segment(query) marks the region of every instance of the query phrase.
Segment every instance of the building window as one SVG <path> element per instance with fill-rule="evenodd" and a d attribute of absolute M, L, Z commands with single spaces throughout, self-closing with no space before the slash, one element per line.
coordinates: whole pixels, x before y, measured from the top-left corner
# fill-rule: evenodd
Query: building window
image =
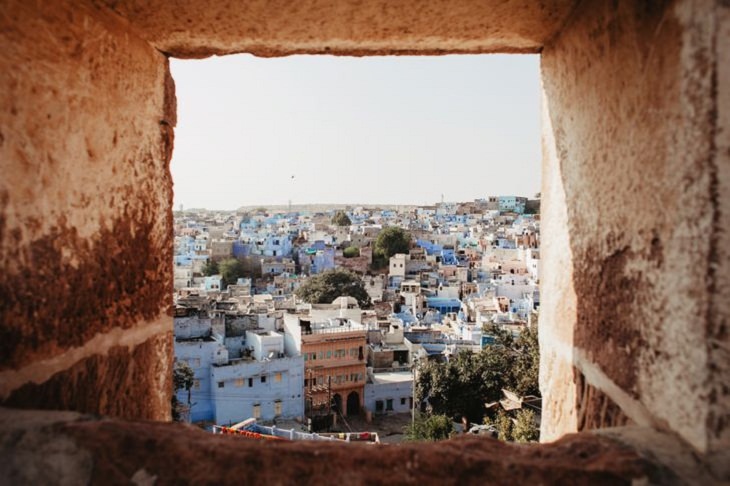
<path fill-rule="evenodd" d="M 262 375 L 260 379 L 261 379 L 261 383 L 266 383 L 266 377 L 267 379 L 266 375 Z"/>
<path fill-rule="evenodd" d="M 406 398 L 404 397 L 403 396 L 400 400 L 400 404 L 403 405 L 407 404 L 406 403 Z"/>
<path fill-rule="evenodd" d="M 224 388 L 225 384 L 223 381 L 219 381 L 218 384 L 217 382 L 218 388 Z"/>
<path fill-rule="evenodd" d="M 248 385 L 249 387 L 253 387 L 253 378 L 249 378 L 248 381 Z"/>
<path fill-rule="evenodd" d="M 276 372 L 274 376 L 274 381 L 278 383 L 279 382 L 281 382 L 282 378 L 282 373 L 280 372 Z"/>
<path fill-rule="evenodd" d="M 258 419 L 260 419 L 261 415 L 261 408 L 260 404 L 257 404 L 253 405 L 253 410 L 252 412 L 253 418 Z"/>
<path fill-rule="evenodd" d="M 376 402 L 375 409 L 376 413 L 384 412 L 383 411 L 383 401 L 381 400 L 377 400 Z"/>
<path fill-rule="evenodd" d="M 274 413 L 276 416 L 280 416 L 282 413 L 282 402 L 279 400 L 278 400 L 274 402 Z"/>
<path fill-rule="evenodd" d="M 235 381 L 235 386 L 238 387 L 243 387 L 244 385 L 244 379 L 242 378 L 237 378 Z"/>
<path fill-rule="evenodd" d="M 330 350 L 328 350 L 326 355 L 327 359 L 330 359 L 332 356 L 332 351 Z"/>
<path fill-rule="evenodd" d="M 393 399 L 387 399 L 386 402 L 386 411 L 392 411 L 393 409 Z"/>
<path fill-rule="evenodd" d="M 193 385 L 192 389 L 195 390 L 200 390 L 201 386 L 200 381 L 199 379 L 195 379 L 193 383 Z"/>

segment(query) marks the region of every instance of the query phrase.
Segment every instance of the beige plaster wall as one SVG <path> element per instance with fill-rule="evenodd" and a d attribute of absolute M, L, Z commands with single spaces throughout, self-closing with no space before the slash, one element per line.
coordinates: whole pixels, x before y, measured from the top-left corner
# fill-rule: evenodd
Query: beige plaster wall
<path fill-rule="evenodd" d="M 581 427 L 579 415 L 599 417 L 584 427 L 609 426 L 630 422 L 675 431 L 701 452 L 716 450 L 727 438 L 727 256 L 718 239 L 728 240 L 720 222 L 728 223 L 726 198 L 718 188 L 728 185 L 727 152 L 720 154 L 715 145 L 728 142 L 725 132 L 716 140 L 718 108 L 721 104 L 715 78 L 721 50 L 727 51 L 727 31 L 721 40 L 715 2 L 685 0 L 673 2 L 582 2 L 560 34 L 546 45 L 542 54 L 542 75 L 545 94 L 544 159 L 545 224 L 543 228 L 543 307 L 541 315 L 542 370 L 541 385 L 546 404 L 542 438 L 548 440 Z M 550 372 L 572 363 L 576 366 L 576 383 L 594 390 L 577 394 L 575 381 L 558 384 Z"/>
<path fill-rule="evenodd" d="M 171 181 L 168 164 L 172 148 L 172 127 L 175 122 L 174 90 L 165 57 L 137 37 L 125 22 L 84 2 L 51 1 L 40 7 L 33 2 L 11 0 L 0 3 L 0 165 L 0 356 L 0 402 L 20 407 L 72 409 L 126 417 L 164 419 L 169 417 L 172 318 L 167 315 L 171 288 Z"/>

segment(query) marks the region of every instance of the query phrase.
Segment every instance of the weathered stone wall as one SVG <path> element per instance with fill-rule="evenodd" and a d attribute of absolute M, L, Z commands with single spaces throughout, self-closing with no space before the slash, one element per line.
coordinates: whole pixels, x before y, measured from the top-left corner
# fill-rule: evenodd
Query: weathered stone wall
<path fill-rule="evenodd" d="M 171 285 L 171 181 L 168 166 L 172 148 L 172 127 L 175 122 L 174 90 L 165 57 L 136 36 L 128 25 L 115 15 L 82 2 L 47 2 L 42 6 L 18 0 L 0 3 L 0 161 L 0 393 L 0 402 L 21 407 L 71 409 L 126 417 L 164 419 L 169 417 L 172 318 L 168 314 Z"/>
<path fill-rule="evenodd" d="M 727 454 L 730 449 L 730 3 L 718 1 L 715 12 L 716 31 L 710 56 L 714 62 L 713 84 L 712 88 L 716 97 L 716 106 L 712 116 L 714 127 L 713 154 L 715 158 L 713 169 L 712 197 L 716 207 L 714 218 L 713 250 L 710 262 L 712 266 L 711 281 L 712 296 L 709 310 L 707 347 L 710 372 L 710 407 L 707 424 L 711 451 L 711 462 L 717 466 L 716 475 L 730 478 L 730 459 Z"/>
<path fill-rule="evenodd" d="M 528 484 L 588 485 L 647 484 L 684 484 L 683 477 L 666 466 L 666 459 L 645 454 L 641 449 L 616 438 L 592 434 L 573 435 L 549 445 L 526 445 L 508 444 L 489 438 L 463 438 L 432 444 L 375 445 L 319 442 L 259 441 L 238 436 L 214 435 L 193 427 L 174 424 L 125 422 L 120 420 L 100 420 L 68 412 L 41 413 L 0 409 L 0 476 L 12 484 L 239 484 L 307 484 L 336 483 L 356 485 L 485 484 L 503 485 Z M 690 456 L 688 469 L 695 484 L 705 484 L 702 473 Z M 653 443 L 667 442 L 667 438 L 654 437 Z M 685 458 L 687 453 L 673 454 L 672 459 Z"/>
<path fill-rule="evenodd" d="M 576 414 L 607 410 L 619 420 L 674 431 L 703 453 L 727 449 L 728 424 L 728 246 L 728 152 L 727 79 L 723 87 L 718 77 L 726 76 L 728 42 L 727 9 L 712 1 L 687 0 L 671 2 L 581 2 L 563 29 L 542 51 L 542 71 L 545 100 L 544 150 L 543 305 L 541 316 L 542 384 L 547 414 L 543 421 L 544 440 L 601 421 L 581 419 Z M 574 379 L 557 378 L 554 373 L 575 364 Z M 586 384 L 596 390 L 586 394 Z"/>
<path fill-rule="evenodd" d="M 246 51 L 261 56 L 277 56 L 301 53 L 340 54 L 351 55 L 472 53 L 487 52 L 538 52 L 543 43 L 559 29 L 576 0 L 513 0 L 509 1 L 433 0 L 426 1 L 358 0 L 289 0 L 274 2 L 263 0 L 232 1 L 228 0 L 196 1 L 172 0 L 93 0 L 97 3 L 108 5 L 130 20 L 153 46 L 176 57 L 200 57 Z"/>
<path fill-rule="evenodd" d="M 397 53 L 538 52 L 542 49 L 544 120 L 541 352 L 541 385 L 544 396 L 543 440 L 551 440 L 573 430 L 629 423 L 678 433 L 728 477 L 730 434 L 729 345 L 730 279 L 730 6 L 714 0 L 626 1 L 399 2 L 346 0 L 171 2 L 127 0 L 63 0 L 42 4 L 9 0 L 0 4 L 0 263 L 0 401 L 17 407 L 62 408 L 128 417 L 166 419 L 170 411 L 171 319 L 166 312 L 172 287 L 170 158 L 175 120 L 174 89 L 163 52 L 184 58 L 245 51 L 271 57 L 303 52 L 360 55 Z M 494 463 L 475 461 L 466 477 L 488 472 Z M 161 451 L 157 461 L 178 465 L 177 449 Z M 169 431 L 132 425 L 151 434 L 147 447 Z M 565 469 L 572 479 L 595 465 L 578 462 L 579 468 Z M 132 474 L 144 459 L 131 456 L 123 474 Z M 372 463 L 355 454 L 346 456 L 358 466 Z M 403 472 L 402 461 L 385 465 L 394 473 Z M 457 448 L 451 459 L 463 461 L 466 450 Z M 306 464 L 311 451 L 292 454 Z M 353 477 L 365 479 L 371 471 L 359 469 Z M 225 450 L 215 437 L 210 450 Z M 406 453 L 419 458 L 417 446 Z M 337 471 L 348 475 L 344 462 Z"/>

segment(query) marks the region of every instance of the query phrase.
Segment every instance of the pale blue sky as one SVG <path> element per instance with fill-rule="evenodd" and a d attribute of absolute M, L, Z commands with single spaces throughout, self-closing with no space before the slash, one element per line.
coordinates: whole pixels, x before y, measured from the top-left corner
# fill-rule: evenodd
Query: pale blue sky
<path fill-rule="evenodd" d="M 540 190 L 540 122 L 539 55 L 471 55 L 431 57 L 369 57 L 297 56 L 269 59 L 238 55 L 197 60 L 171 60 L 178 101 L 178 121 L 172 165 L 176 206 L 233 209 L 243 205 L 323 203 L 433 204 L 444 194 L 446 201 L 463 201 L 491 195 L 533 195 Z"/>

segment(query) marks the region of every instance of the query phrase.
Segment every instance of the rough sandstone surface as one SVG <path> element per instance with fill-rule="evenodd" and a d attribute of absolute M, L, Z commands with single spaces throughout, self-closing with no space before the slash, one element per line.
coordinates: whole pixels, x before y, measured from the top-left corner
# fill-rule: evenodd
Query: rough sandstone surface
<path fill-rule="evenodd" d="M 170 397 L 162 391 L 169 387 L 168 379 L 170 373 L 166 357 L 173 354 L 172 332 L 157 335 L 133 347 L 121 346 L 112 347 L 106 354 L 94 354 L 77 362 L 70 368 L 56 373 L 48 380 L 40 384 L 28 383 L 15 390 L 5 402 L 6 406 L 16 406 L 25 408 L 74 410 L 111 416 L 147 419 L 160 419 L 166 416 L 160 412 L 170 409 Z"/>
<path fill-rule="evenodd" d="M 56 407 L 159 419 L 169 418 L 170 373 L 137 380 L 109 381 L 114 377 L 143 375 L 141 364 L 149 363 L 149 373 L 169 369 L 171 318 L 167 316 L 171 283 L 171 181 L 168 164 L 171 153 L 175 106 L 166 58 L 135 35 L 124 21 L 82 2 L 53 2 L 40 8 L 31 2 L 9 1 L 0 4 L 0 42 L 4 46 L 0 62 L 0 250 L 0 400 L 20 405 Z M 146 355 L 137 365 L 131 358 Z"/>
<path fill-rule="evenodd" d="M 168 307 L 171 288 L 171 181 L 169 167 L 175 121 L 174 88 L 163 53 L 187 58 L 241 52 L 273 57 L 297 53 L 363 55 L 480 52 L 541 52 L 544 96 L 541 382 L 544 397 L 543 440 L 553 440 L 570 431 L 630 423 L 677 433 L 727 478 L 730 446 L 730 331 L 730 186 L 730 9 L 725 1 L 697 0 L 646 2 L 511 1 L 507 2 L 346 0 L 174 2 L 126 0 L 91 0 L 36 3 L 11 0 L 0 3 L 0 253 L 0 401 L 20 407 L 66 408 L 133 418 L 169 419 L 171 345 Z M 569 446 L 573 439 L 543 448 L 515 448 L 486 442 L 450 442 L 437 453 L 429 446 L 398 449 L 418 461 L 405 470 L 391 453 L 341 454 L 328 445 L 276 445 L 262 455 L 252 452 L 261 445 L 205 436 L 206 452 L 279 481 L 322 474 L 370 480 L 451 475 L 526 474 L 518 480 L 543 479 L 542 471 L 579 482 L 607 480 L 606 471 L 595 466 L 616 458 L 587 434 L 578 439 L 594 445 Z M 62 479 L 64 464 L 142 482 L 156 475 L 185 473 L 242 476 L 234 467 L 221 473 L 211 460 L 195 465 L 183 460 L 197 434 L 177 426 L 84 422 L 59 426 L 65 431 L 41 453 Z M 5 420 L 0 427 L 4 443 L 20 448 L 18 430 Z M 343 464 L 331 470 L 310 458 L 320 453 Z M 566 467 L 528 470 L 544 456 Z M 280 469 L 281 459 L 271 451 L 286 451 L 294 472 Z M 647 472 L 640 467 L 610 478 L 636 478 Z M 72 462 L 53 462 L 72 453 Z"/>
<path fill-rule="evenodd" d="M 721 44 L 727 53 L 727 8 L 713 2 L 678 1 L 674 2 L 582 2 L 559 34 L 542 50 L 542 73 L 546 104 L 544 192 L 547 212 L 543 217 L 544 305 L 541 313 L 542 387 L 548 413 L 543 431 L 547 440 L 581 427 L 610 426 L 627 422 L 674 431 L 703 453 L 728 454 L 728 317 L 727 194 L 718 190 L 728 185 L 727 88 L 716 90 Z M 575 364 L 575 379 L 560 381 L 552 371 Z M 719 126 L 718 111 L 725 114 L 724 126 Z M 724 11 L 725 23 L 719 23 L 719 10 Z M 720 133 L 725 149 L 718 151 Z M 723 26 L 725 38 L 717 38 Z"/>
<path fill-rule="evenodd" d="M 659 462 L 614 439 L 591 434 L 573 435 L 549 445 L 512 445 L 486 438 L 456 439 L 436 444 L 380 445 L 297 442 L 265 442 L 233 436 L 212 435 L 194 427 L 172 424 L 99 420 L 66 412 L 44 413 L 0 409 L 0 452 L 4 458 L 0 465 L 0 476 L 13 479 L 15 483 L 121 484 L 151 479 L 156 484 L 316 484 L 335 481 L 358 485 L 373 484 L 580 484 L 603 485 L 630 484 L 636 480 L 659 484 L 681 484 L 681 479 Z M 38 449 L 47 453 L 40 458 Z"/>
<path fill-rule="evenodd" d="M 245 52 L 263 56 L 277 56 L 301 53 L 359 55 L 472 53 L 495 52 L 539 52 L 543 43 L 558 31 L 576 0 L 519 0 L 505 1 L 433 0 L 428 1 L 350 0 L 251 0 L 243 2 L 228 0 L 204 2 L 145 0 L 94 0 L 98 4 L 107 5 L 129 20 L 154 47 L 175 57 L 205 57 L 215 54 Z"/>

